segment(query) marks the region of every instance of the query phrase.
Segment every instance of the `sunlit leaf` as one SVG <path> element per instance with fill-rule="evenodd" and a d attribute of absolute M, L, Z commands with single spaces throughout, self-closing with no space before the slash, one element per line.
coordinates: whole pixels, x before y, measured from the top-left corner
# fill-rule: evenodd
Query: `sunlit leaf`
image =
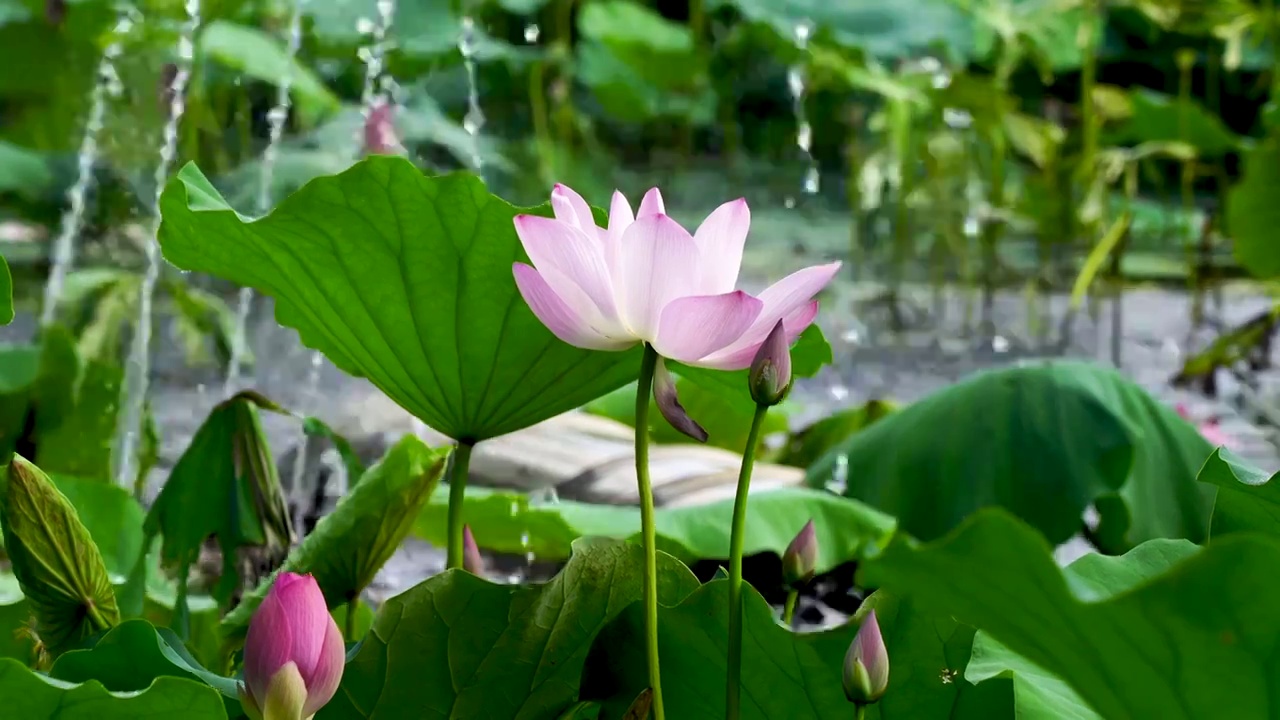
<path fill-rule="evenodd" d="M 0 697 L 5 698 L 5 715 L 24 720 L 137 720 L 141 718 L 157 718 L 180 717 L 184 720 L 225 720 L 228 716 L 218 692 L 208 685 L 183 678 L 161 677 L 139 692 L 110 692 L 100 683 L 92 681 L 78 685 L 42 676 L 13 659 L 0 659 Z"/>

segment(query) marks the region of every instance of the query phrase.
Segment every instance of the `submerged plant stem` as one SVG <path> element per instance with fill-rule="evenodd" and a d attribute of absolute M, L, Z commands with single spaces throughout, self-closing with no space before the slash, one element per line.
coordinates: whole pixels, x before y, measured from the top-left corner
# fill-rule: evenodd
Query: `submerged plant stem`
<path fill-rule="evenodd" d="M 798 599 L 798 590 L 789 590 L 785 603 L 783 614 L 783 622 L 790 628 L 793 624 L 794 614 Z"/>
<path fill-rule="evenodd" d="M 652 712 L 654 720 L 665 720 L 662 698 L 659 663 L 658 624 L 658 603 L 655 514 L 648 464 L 648 416 L 652 384 L 658 356 L 654 348 L 646 343 L 644 351 L 636 395 L 635 450 L 636 471 L 640 501 L 644 560 L 643 596 L 645 615 L 646 648 L 649 685 L 653 694 Z"/>
<path fill-rule="evenodd" d="M 732 516 L 729 579 L 730 586 L 726 702 L 726 720 L 735 720 L 740 716 L 742 636 L 742 562 L 745 521 L 749 487 L 754 464 L 755 455 L 768 406 L 758 404 L 755 411 L 743 455 Z"/>
<path fill-rule="evenodd" d="M 449 482 L 447 569 L 461 568 L 463 564 L 463 528 L 463 508 L 473 443 L 461 441 L 456 446 L 450 469 Z"/>

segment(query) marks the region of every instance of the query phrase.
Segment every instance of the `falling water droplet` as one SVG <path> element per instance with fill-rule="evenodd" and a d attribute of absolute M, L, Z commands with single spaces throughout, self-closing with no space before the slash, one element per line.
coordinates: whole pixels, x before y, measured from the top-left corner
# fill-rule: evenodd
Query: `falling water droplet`
<path fill-rule="evenodd" d="M 259 216 L 267 214 L 272 207 L 274 174 L 279 155 L 278 149 L 284 133 L 291 106 L 291 90 L 294 78 L 291 69 L 300 49 L 302 38 L 302 5 L 305 0 L 293 0 L 290 16 L 286 49 L 287 62 L 284 71 L 278 79 L 275 103 L 267 112 L 268 130 L 268 143 L 259 162 L 259 181 L 256 210 Z M 243 362 L 248 353 L 248 338 L 247 327 L 254 296 L 253 288 L 245 286 L 239 289 L 235 328 L 224 386 L 224 394 L 229 395 L 236 391 Z"/>
<path fill-rule="evenodd" d="M 529 496 L 529 502 L 531 506 L 549 506 L 557 505 L 559 501 L 558 493 L 555 486 L 548 485 L 531 492 Z"/>
<path fill-rule="evenodd" d="M 187 20 L 182 24 L 177 45 L 178 63 L 165 95 L 169 100 L 167 116 L 163 129 L 159 160 L 154 175 L 153 219 L 144 246 L 147 265 L 140 285 L 137 322 L 122 390 L 125 399 L 120 441 L 117 447 L 117 482 L 123 487 L 131 487 L 136 480 L 137 466 L 136 447 L 140 437 L 150 375 L 150 345 L 153 321 L 152 315 L 154 294 L 163 261 L 157 236 L 160 218 L 159 205 L 172 163 L 177 156 L 179 126 L 186 107 L 186 93 L 194 58 L 193 40 L 201 22 L 201 0 L 183 0 Z"/>
<path fill-rule="evenodd" d="M 524 30 L 524 38 L 527 44 L 536 44 L 540 36 L 540 28 L 535 22 L 526 26 Z"/>
<path fill-rule="evenodd" d="M 953 108 L 944 108 L 943 113 L 943 119 L 945 124 L 952 129 L 962 130 L 971 127 L 973 119 L 971 115 L 965 111 Z"/>
<path fill-rule="evenodd" d="M 366 17 L 359 17 L 356 22 L 356 29 L 359 34 L 364 35 L 371 35 L 375 33 L 376 27 L 374 21 Z"/>
<path fill-rule="evenodd" d="M 980 230 L 980 223 L 977 217 L 972 215 L 964 217 L 963 231 L 966 237 L 972 239 L 978 237 Z"/>
<path fill-rule="evenodd" d="M 838 495 L 844 495 L 847 490 L 848 470 L 848 459 L 847 455 L 841 454 L 837 456 L 831 479 L 827 482 L 825 486 L 828 491 Z"/>
<path fill-rule="evenodd" d="M 833 400 L 838 402 L 842 402 L 848 398 L 850 393 L 848 388 L 842 384 L 837 384 L 830 388 L 829 393 Z"/>
<path fill-rule="evenodd" d="M 1008 339 L 1001 335 L 997 335 L 992 338 L 992 349 L 994 352 L 1002 354 L 1008 352 L 1010 348 L 1010 343 Z"/>
<path fill-rule="evenodd" d="M 96 70 L 96 83 L 90 92 L 89 111 L 77 156 L 77 177 L 66 193 L 68 207 L 61 219 L 59 232 L 52 244 L 50 271 L 46 283 L 41 311 L 41 326 L 48 325 L 54 320 L 58 301 L 61 297 L 66 275 L 75 260 L 76 242 L 83 227 L 89 190 L 94 178 L 93 170 L 99 154 L 98 138 L 103 129 L 108 96 L 117 98 L 123 91 L 114 63 L 123 50 L 122 40 L 132 27 L 132 22 L 126 11 L 117 16 L 110 43 L 104 51 Z"/>

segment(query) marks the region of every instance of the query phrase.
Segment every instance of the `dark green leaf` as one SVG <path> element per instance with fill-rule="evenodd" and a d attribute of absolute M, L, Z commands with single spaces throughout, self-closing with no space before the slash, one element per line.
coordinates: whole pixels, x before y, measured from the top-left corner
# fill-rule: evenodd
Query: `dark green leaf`
<path fill-rule="evenodd" d="M 39 369 L 40 350 L 38 346 L 0 346 L 0 451 L 6 454 L 14 450 L 26 429 L 27 414 L 31 404 L 32 388 Z"/>
<path fill-rule="evenodd" d="M 1280 276 L 1280 254 L 1277 250 L 1275 228 L 1280 225 L 1280 159 L 1280 140 L 1271 139 L 1246 151 L 1243 156 L 1243 178 L 1229 190 L 1227 197 L 1226 222 L 1231 229 L 1234 256 L 1241 266 L 1256 277 L 1266 280 Z"/>
<path fill-rule="evenodd" d="M 579 684 L 590 647 L 600 629 L 627 606 L 637 603 L 641 595 L 643 556 L 639 545 L 591 538 L 576 543 L 570 563 L 549 583 L 530 587 L 499 586 L 460 570 L 449 570 L 388 601 L 353 659 L 347 665 L 337 697 L 317 715 L 317 720 L 384 717 L 413 708 L 414 718 L 524 718 L 555 717 L 577 702 Z M 676 604 L 698 586 L 696 578 L 677 560 L 659 555 L 659 586 L 661 603 Z"/>
<path fill-rule="evenodd" d="M 640 365 L 638 349 L 624 353 L 587 352 L 561 343 L 535 318 L 516 290 L 511 264 L 525 259 L 512 220 L 521 211 L 487 192 L 480 181 L 466 173 L 427 178 L 403 158 L 369 157 L 337 176 L 317 179 L 281 203 L 271 215 L 249 223 L 234 213 L 194 166 L 187 166 L 164 192 L 161 242 L 167 259 L 183 268 L 207 272 L 275 297 L 279 323 L 298 329 L 304 344 L 322 350 L 340 369 L 364 377 L 429 426 L 456 439 L 475 441 L 511 432 L 574 408 L 634 379 Z"/>
<path fill-rule="evenodd" d="M 863 564 L 859 584 L 878 587 L 974 627 L 1032 663 L 1057 676 L 1103 717 L 1181 720 L 1210 717 L 1264 717 L 1277 702 L 1280 667 L 1270 660 L 1280 649 L 1280 609 L 1273 600 L 1273 570 L 1280 562 L 1280 540 L 1251 534 L 1235 534 L 1217 541 L 1155 577 L 1146 577 L 1137 559 L 1152 558 L 1145 549 L 1124 558 L 1090 560 L 1097 568 L 1086 567 L 1067 579 L 1055 564 L 1048 544 L 1035 530 L 999 509 L 980 511 L 944 539 L 915 549 L 907 539 L 895 541 L 882 555 Z M 1157 543 L 1155 555 L 1186 556 L 1187 543 Z M 1100 586 L 1118 593 L 1102 600 Z M 1160 568 L 1162 558 L 1147 569 Z"/>
<path fill-rule="evenodd" d="M 825 417 L 791 436 L 778 461 L 783 464 L 807 468 L 836 447 L 845 443 L 848 438 L 898 409 L 897 405 L 891 402 L 879 400 L 871 400 L 863 405 L 847 409 Z"/>
<path fill-rule="evenodd" d="M 437 485 L 449 452 L 448 448 L 431 449 L 411 434 L 390 449 L 380 462 L 369 469 L 332 513 L 322 518 L 316 527 L 290 555 L 278 570 L 313 574 L 331 609 L 346 603 L 363 591 L 408 534 Z M 240 605 L 223 619 L 222 628 L 225 635 L 234 639 L 242 638 L 254 612 L 270 588 L 274 575 L 244 597 Z"/>
<path fill-rule="evenodd" d="M 121 693 L 145 691 L 157 678 L 166 677 L 186 678 L 209 685 L 221 692 L 229 717 L 237 717 L 240 711 L 236 681 L 209 672 L 190 656 L 180 639 L 169 630 L 156 628 L 144 620 L 129 620 L 114 628 L 97 640 L 91 648 L 66 652 L 55 662 L 49 673 L 52 678 L 72 683 L 99 682 L 108 690 Z"/>
<path fill-rule="evenodd" d="M 814 720 L 852 716 L 852 709 L 843 692 L 840 678 L 843 659 L 857 628 L 849 624 L 829 631 L 795 634 L 779 624 L 765 600 L 748 584 L 743 597 L 742 720 Z M 724 718 L 728 604 L 728 581 L 714 581 L 698 588 L 677 607 L 659 607 L 659 630 L 664 708 L 669 718 Z M 642 607 L 638 603 L 630 606 L 601 634 L 593 649 L 584 683 L 584 698 L 605 700 L 604 716 L 619 716 L 647 683 Z"/>
<path fill-rule="evenodd" d="M 1253 467 L 1228 449 L 1220 448 L 1211 455 L 1200 470 L 1198 480 L 1219 487 L 1213 511 L 1211 533 L 1214 539 L 1231 532 L 1254 531 L 1280 536 L 1280 482 L 1273 482 L 1278 475 L 1269 475 Z"/>
<path fill-rule="evenodd" d="M 582 537 L 638 538 L 640 530 L 639 508 L 562 501 L 555 504 L 532 505 L 526 495 L 468 487 L 463 513 L 480 547 L 500 553 L 522 554 L 529 552 L 546 561 L 567 559 L 572 541 Z M 796 488 L 751 494 L 747 509 L 744 554 L 768 552 L 780 555 L 809 518 L 814 520 L 820 552 L 816 571 L 820 573 L 884 547 L 894 530 L 894 520 L 858 502 L 820 491 Z M 699 559 L 726 559 L 728 555 L 733 500 L 727 500 L 704 505 L 658 509 L 654 518 L 661 550 L 688 562 Z M 446 538 L 447 498 L 440 492 L 420 515 L 415 527 L 416 534 L 429 542 L 442 545 Z"/>
<path fill-rule="evenodd" d="M 35 629 L 43 646 L 54 658 L 77 645 L 87 638 L 118 623 L 120 618 L 108 572 L 100 553 L 72 505 L 41 470 L 15 453 L 0 477 L 0 528 L 3 532 L 4 545 L 15 575 L 35 617 Z"/>
<path fill-rule="evenodd" d="M 0 572 L 0 658 L 13 658 L 27 664 L 35 661 L 33 638 L 25 630 L 30 624 L 31 613 L 30 608 L 23 595 L 17 580 L 10 572 Z"/>
<path fill-rule="evenodd" d="M 324 114 L 338 109 L 340 101 L 311 70 L 290 55 L 278 40 L 257 29 L 219 19 L 204 26 L 201 31 L 198 46 L 202 57 L 213 60 L 236 71 L 269 83 L 279 83 L 282 78 L 289 77 L 295 105 L 305 119 L 305 124 L 312 124 Z"/>
<path fill-rule="evenodd" d="M 1202 156 L 1217 157 L 1239 149 L 1240 137 L 1231 132 L 1220 118 L 1194 101 L 1183 103 L 1178 98 L 1138 87 L 1129 94 L 1132 112 L 1127 121 L 1118 129 L 1108 144 L 1139 144 L 1149 142 L 1181 142 L 1189 144 Z"/>
<path fill-rule="evenodd" d="M 0 697 L 4 698 L 6 716 L 26 720 L 137 720 L 141 718 L 181 718 L 185 720 L 224 720 L 228 717 L 218 692 L 209 686 L 182 678 L 162 677 L 140 692 L 111 693 L 96 681 L 76 685 L 52 679 L 38 674 L 12 659 L 0 659 Z"/>
<path fill-rule="evenodd" d="M 8 265 L 3 256 L 0 256 L 0 325 L 7 325 L 12 322 L 14 315 L 12 283 L 12 279 Z M 0 149 L 5 145 L 0 142 Z"/>
<path fill-rule="evenodd" d="M 210 535 L 216 536 L 223 555 L 222 576 L 214 595 L 226 601 L 240 582 L 237 549 L 246 546 L 262 547 L 283 557 L 292 541 L 292 531 L 273 458 L 260 423 L 259 407 L 275 410 L 275 406 L 257 393 L 240 393 L 216 406 L 199 428 L 148 513 L 145 526 L 148 537 L 163 536 L 161 556 L 164 564 L 178 567 L 179 578 L 197 561 L 201 546 Z"/>
<path fill-rule="evenodd" d="M 304 420 L 303 427 L 308 436 L 325 438 L 332 442 L 341 457 L 349 479 L 355 481 L 362 477 L 366 471 L 364 464 L 348 440 L 344 437 L 334 432 L 327 424 L 315 417 L 309 417 Z"/>
<path fill-rule="evenodd" d="M 37 464 L 47 472 L 105 480 L 112 477 L 112 448 L 117 431 L 123 369 L 104 360 L 82 360 L 70 331 L 59 325 L 50 325 L 41 331 L 41 363 L 35 389 L 36 419 L 35 438 Z"/>
<path fill-rule="evenodd" d="M 923 399 L 857 433 L 810 468 L 809 481 L 818 485 L 830 479 L 840 456 L 846 457 L 849 476 L 848 494 L 897 517 L 903 530 L 924 540 L 940 537 L 977 509 L 989 506 L 1005 507 L 1040 530 L 1051 543 L 1062 543 L 1080 530 L 1083 510 L 1093 502 L 1102 518 L 1096 537 L 1107 552 L 1122 552 L 1140 541 L 1161 537 L 1182 537 L 1201 542 L 1207 535 L 1213 490 L 1195 481 L 1195 471 L 1213 450 L 1195 428 L 1130 380 L 1112 369 L 1075 361 L 1053 361 L 984 372 Z"/>

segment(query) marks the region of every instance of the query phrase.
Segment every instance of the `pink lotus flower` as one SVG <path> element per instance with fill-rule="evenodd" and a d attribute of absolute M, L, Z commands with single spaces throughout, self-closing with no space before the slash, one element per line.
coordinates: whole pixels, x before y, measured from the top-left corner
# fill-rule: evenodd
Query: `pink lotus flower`
<path fill-rule="evenodd" d="M 555 219 L 526 215 L 515 217 L 516 230 L 533 266 L 517 262 L 513 268 L 518 289 L 536 316 L 560 339 L 579 348 L 621 351 L 642 342 L 651 344 L 659 355 L 694 366 L 734 370 L 748 367 L 772 328 L 782 320 L 788 345 L 815 320 L 818 304 L 813 298 L 839 270 L 840 263 L 809 267 L 789 275 L 756 296 L 735 289 L 750 223 L 750 212 L 744 198 L 729 202 L 713 211 L 692 235 L 666 214 L 662 198 L 656 187 L 645 195 L 636 214 L 620 191 L 614 193 L 607 228 L 597 227 L 586 200 L 565 185 L 555 185 L 551 198 Z"/>
<path fill-rule="evenodd" d="M 327 607 L 323 594 L 312 576 L 281 572 L 251 620 L 244 648 L 244 681 L 240 689 L 242 707 L 253 720 L 294 720 L 310 718 L 334 696 L 341 680 L 345 658 L 343 638 Z"/>

